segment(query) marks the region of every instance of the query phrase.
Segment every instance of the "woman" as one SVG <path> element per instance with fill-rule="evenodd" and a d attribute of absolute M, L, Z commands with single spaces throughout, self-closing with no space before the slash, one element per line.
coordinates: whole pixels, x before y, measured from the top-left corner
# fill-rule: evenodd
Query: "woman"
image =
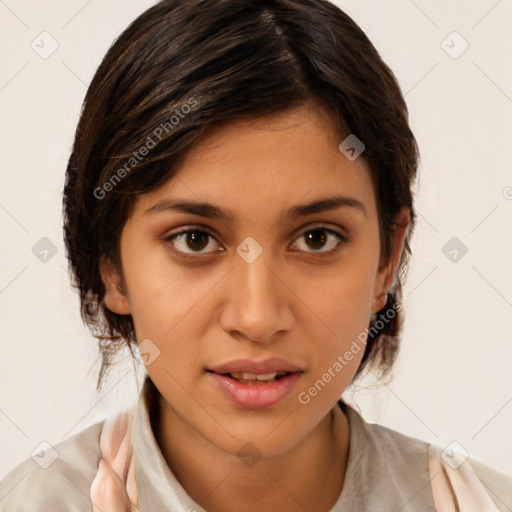
<path fill-rule="evenodd" d="M 136 407 L 119 416 L 96 424 L 55 447 L 60 457 L 44 472 L 29 460 L 14 469 L 2 482 L 2 510 L 184 510 L 231 511 L 510 510 L 510 478 L 456 453 L 442 453 L 424 442 L 366 422 L 339 397 L 363 371 L 388 372 L 396 356 L 402 318 L 402 288 L 415 219 L 412 192 L 419 155 L 398 83 L 366 36 L 348 16 L 326 0 L 164 1 L 146 11 L 125 30 L 108 52 L 88 89 L 67 170 L 64 197 L 65 241 L 75 286 L 79 289 L 84 319 L 100 342 L 102 358 L 98 390 L 116 352 L 125 346 L 145 365 L 148 373 Z"/>

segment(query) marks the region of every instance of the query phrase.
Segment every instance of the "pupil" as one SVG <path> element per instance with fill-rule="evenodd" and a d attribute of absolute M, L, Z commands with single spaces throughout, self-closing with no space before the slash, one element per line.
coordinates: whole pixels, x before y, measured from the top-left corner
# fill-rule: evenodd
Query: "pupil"
<path fill-rule="evenodd" d="M 207 245 L 209 236 L 208 234 L 200 231 L 191 231 L 187 236 L 187 243 L 188 247 L 194 250 L 201 250 Z M 201 247 L 196 246 L 200 244 Z"/>
<path fill-rule="evenodd" d="M 312 248 L 315 249 L 319 249 L 323 247 L 325 245 L 326 241 L 326 237 L 325 232 L 321 229 L 316 229 L 311 231 L 306 235 L 307 237 L 308 242 L 312 242 L 313 246 Z"/>

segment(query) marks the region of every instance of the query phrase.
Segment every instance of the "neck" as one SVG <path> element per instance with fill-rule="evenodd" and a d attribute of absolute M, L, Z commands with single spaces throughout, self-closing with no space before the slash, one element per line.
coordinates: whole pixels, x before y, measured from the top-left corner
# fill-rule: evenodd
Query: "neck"
<path fill-rule="evenodd" d="M 302 510 L 314 510 L 318 512 L 328 512 L 335 504 L 342 490 L 348 458 L 349 434 L 348 420 L 337 404 L 304 439 L 290 450 L 278 456 L 262 457 L 256 464 L 244 466 L 238 457 L 220 449 L 186 425 L 159 394 L 157 402 L 159 414 L 155 415 L 153 429 L 164 458 L 172 472 L 190 497 L 210 512 L 252 512 L 258 510 L 279 510 L 283 512 Z"/>

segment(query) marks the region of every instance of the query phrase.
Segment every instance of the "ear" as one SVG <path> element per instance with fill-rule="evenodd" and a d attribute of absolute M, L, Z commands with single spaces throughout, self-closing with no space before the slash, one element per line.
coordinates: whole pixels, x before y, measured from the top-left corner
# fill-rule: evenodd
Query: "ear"
<path fill-rule="evenodd" d="M 394 221 L 393 230 L 391 234 L 391 252 L 389 261 L 384 262 L 384 257 L 382 256 L 376 279 L 372 304 L 371 311 L 376 312 L 382 309 L 386 304 L 388 290 L 393 283 L 399 265 L 405 238 L 410 219 L 410 209 L 404 206 L 395 217 Z"/>
<path fill-rule="evenodd" d="M 102 257 L 100 260 L 100 274 L 106 290 L 104 300 L 105 304 L 110 311 L 122 315 L 126 315 L 132 313 L 127 298 L 126 293 L 123 288 L 123 281 L 117 268 L 108 258 Z"/>

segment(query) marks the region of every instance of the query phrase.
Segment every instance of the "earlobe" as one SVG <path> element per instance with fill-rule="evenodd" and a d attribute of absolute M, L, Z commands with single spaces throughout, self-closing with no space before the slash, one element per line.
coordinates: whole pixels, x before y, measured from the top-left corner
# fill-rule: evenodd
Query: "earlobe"
<path fill-rule="evenodd" d="M 372 303 L 371 311 L 376 312 L 382 309 L 386 305 L 387 299 L 387 294 L 389 289 L 393 283 L 399 265 L 410 220 L 410 209 L 404 206 L 395 217 L 394 221 L 393 232 L 391 235 L 391 254 L 388 262 L 380 266 L 378 271 L 377 278 L 375 283 L 374 296 Z"/>
<path fill-rule="evenodd" d="M 112 262 L 105 257 L 102 257 L 100 261 L 100 274 L 105 287 L 105 295 L 104 300 L 105 304 L 110 311 L 122 315 L 126 315 L 132 313 L 126 295 L 126 293 L 123 289 L 121 277 L 118 270 Z"/>

